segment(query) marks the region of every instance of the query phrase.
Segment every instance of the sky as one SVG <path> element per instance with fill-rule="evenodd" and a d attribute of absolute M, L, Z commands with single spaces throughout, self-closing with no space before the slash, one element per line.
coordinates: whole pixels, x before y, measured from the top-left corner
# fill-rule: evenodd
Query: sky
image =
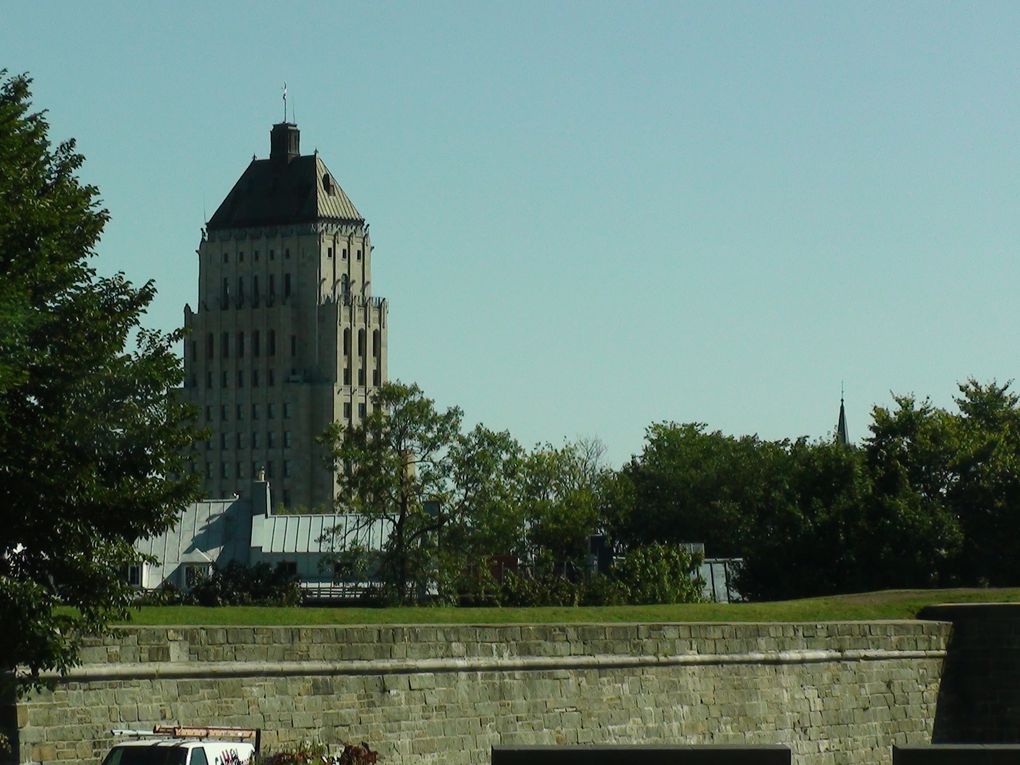
<path fill-rule="evenodd" d="M 766 438 L 831 437 L 844 384 L 851 440 L 865 438 L 871 409 L 909 392 L 949 407 L 960 380 L 1013 380 L 1020 365 L 1020 140 L 1020 3 L 1010 2 L 461 2 L 8 2 L 0 15 L 0 68 L 32 75 L 35 106 L 47 109 L 53 141 L 74 137 L 87 160 L 80 176 L 98 187 L 111 216 L 94 265 L 104 275 L 122 271 L 136 284 L 153 278 L 159 291 L 145 323 L 173 331 L 197 295 L 199 231 L 254 156 L 268 156 L 270 126 L 282 120 L 284 81 L 306 154 L 316 148 L 372 228 L 374 292 L 389 299 L 390 377 L 418 383 L 441 406 L 462 406 L 466 423 L 510 430 L 524 445 L 597 436 L 615 467 L 641 451 L 646 427 L 658 421 L 702 422 L 725 433 Z"/>

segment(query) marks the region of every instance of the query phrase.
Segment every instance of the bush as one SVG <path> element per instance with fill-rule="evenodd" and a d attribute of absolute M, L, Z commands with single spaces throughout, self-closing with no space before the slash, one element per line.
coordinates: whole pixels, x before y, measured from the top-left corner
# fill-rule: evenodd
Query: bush
<path fill-rule="evenodd" d="M 273 567 L 266 563 L 260 563 L 250 567 L 238 562 L 232 562 L 225 567 L 215 569 L 211 575 L 201 578 L 184 597 L 182 602 L 204 606 L 252 605 L 293 606 L 301 604 L 301 593 L 297 578 L 279 566 Z"/>
<path fill-rule="evenodd" d="M 574 566 L 564 567 L 536 566 L 532 571 L 506 572 L 499 596 L 499 604 L 509 606 L 534 606 L 621 605 L 690 603 L 703 601 L 704 581 L 698 572 L 703 556 L 676 545 L 650 544 L 631 548 L 626 555 L 613 563 L 608 574 L 587 573 Z"/>
<path fill-rule="evenodd" d="M 651 544 L 631 548 L 624 557 L 613 564 L 611 576 L 624 591 L 627 604 L 688 603 L 701 601 L 705 582 L 698 572 L 704 556 L 699 553 L 693 553 L 680 546 L 661 544 Z"/>
<path fill-rule="evenodd" d="M 160 587 L 150 590 L 142 590 L 136 598 L 134 604 L 138 606 L 164 606 L 179 605 L 185 602 L 186 596 L 174 585 L 170 582 L 164 582 Z"/>
<path fill-rule="evenodd" d="M 254 761 L 254 765 L 313 765 L 321 763 L 323 765 L 375 765 L 378 760 L 378 752 L 372 750 L 367 743 L 356 744 L 344 744 L 339 754 L 329 754 L 326 745 L 305 742 L 292 749 L 271 753 L 264 753 L 257 756 Z"/>

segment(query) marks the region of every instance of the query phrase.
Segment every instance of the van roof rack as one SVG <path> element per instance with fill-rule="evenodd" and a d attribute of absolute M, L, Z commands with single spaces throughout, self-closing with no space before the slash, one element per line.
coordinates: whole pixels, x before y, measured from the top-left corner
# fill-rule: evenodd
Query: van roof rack
<path fill-rule="evenodd" d="M 192 739 L 223 738 L 249 740 L 253 742 L 256 753 L 260 752 L 261 736 L 261 729 L 232 727 L 163 725 L 157 724 L 151 730 L 113 729 L 112 734 L 116 736 L 147 737 L 160 736 L 170 738 Z"/>

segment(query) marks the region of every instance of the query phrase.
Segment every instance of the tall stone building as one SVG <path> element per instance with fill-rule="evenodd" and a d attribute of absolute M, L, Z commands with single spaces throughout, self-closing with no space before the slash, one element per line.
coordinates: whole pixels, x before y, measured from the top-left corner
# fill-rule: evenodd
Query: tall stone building
<path fill-rule="evenodd" d="M 301 156 L 298 126 L 287 121 L 271 127 L 269 159 L 254 158 L 207 224 L 199 248 L 198 309 L 185 306 L 185 397 L 198 407 L 200 424 L 210 429 L 211 437 L 194 455 L 194 469 L 203 476 L 206 496 L 225 497 L 246 488 L 262 468 L 273 486 L 274 504 L 318 510 L 330 504 L 336 492 L 336 477 L 323 462 L 324 450 L 315 440 L 331 422 L 358 423 L 370 409 L 372 391 L 387 379 L 387 300 L 370 296 L 372 247 L 367 223 L 317 153 Z"/>

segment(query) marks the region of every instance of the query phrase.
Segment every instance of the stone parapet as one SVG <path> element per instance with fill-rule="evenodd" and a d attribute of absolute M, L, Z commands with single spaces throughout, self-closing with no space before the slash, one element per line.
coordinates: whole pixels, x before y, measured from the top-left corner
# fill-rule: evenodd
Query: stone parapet
<path fill-rule="evenodd" d="M 950 625 L 934 622 L 793 624 L 633 624 L 303 627 L 127 627 L 85 645 L 82 664 L 48 690 L 16 704 L 18 761 L 74 763 L 97 760 L 111 744 L 109 729 L 167 722 L 261 727 L 269 749 L 304 741 L 366 741 L 381 752 L 384 763 L 487 763 L 491 747 L 537 744 L 786 744 L 798 763 L 890 762 L 891 745 L 929 743 Z"/>

